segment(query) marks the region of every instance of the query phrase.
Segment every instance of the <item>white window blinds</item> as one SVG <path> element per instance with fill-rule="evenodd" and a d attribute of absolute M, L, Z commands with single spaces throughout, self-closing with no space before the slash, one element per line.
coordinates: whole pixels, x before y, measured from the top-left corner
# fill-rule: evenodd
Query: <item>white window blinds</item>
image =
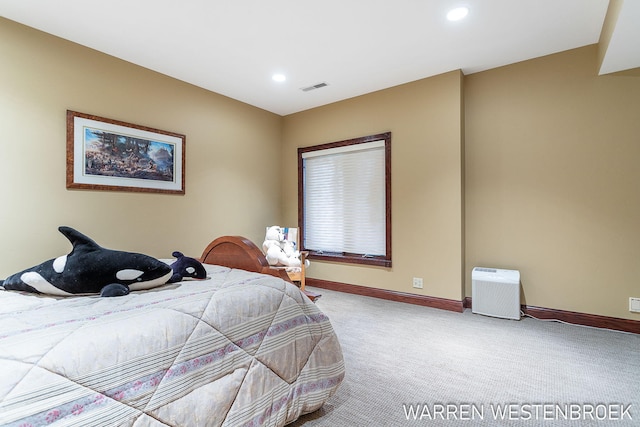
<path fill-rule="evenodd" d="M 303 164 L 304 232 L 304 245 L 305 249 L 321 252 L 349 253 L 373 256 L 386 256 L 385 140 L 375 141 L 302 153 Z"/>

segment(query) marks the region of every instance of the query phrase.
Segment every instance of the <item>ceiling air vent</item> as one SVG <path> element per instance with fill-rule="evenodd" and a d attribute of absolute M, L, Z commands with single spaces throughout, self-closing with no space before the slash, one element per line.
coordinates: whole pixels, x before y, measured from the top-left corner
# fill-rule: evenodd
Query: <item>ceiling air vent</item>
<path fill-rule="evenodd" d="M 306 92 L 324 87 L 329 85 L 325 82 L 323 82 L 311 86 L 305 87 L 301 89 L 304 92 Z"/>

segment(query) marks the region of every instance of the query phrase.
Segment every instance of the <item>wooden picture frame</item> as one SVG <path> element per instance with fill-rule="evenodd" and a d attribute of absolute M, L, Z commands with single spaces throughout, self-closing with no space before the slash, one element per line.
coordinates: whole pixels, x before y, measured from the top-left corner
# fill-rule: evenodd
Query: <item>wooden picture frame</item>
<path fill-rule="evenodd" d="M 83 113 L 67 110 L 67 169 L 66 183 L 68 189 L 78 189 L 185 194 L 185 135 Z"/>

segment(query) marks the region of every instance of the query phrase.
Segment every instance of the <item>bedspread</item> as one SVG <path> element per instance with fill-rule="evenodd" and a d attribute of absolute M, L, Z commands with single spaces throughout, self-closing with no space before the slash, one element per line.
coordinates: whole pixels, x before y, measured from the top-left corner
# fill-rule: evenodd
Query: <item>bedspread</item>
<path fill-rule="evenodd" d="M 0 425 L 13 426 L 65 425 L 86 426 L 281 426 L 319 408 L 336 390 L 345 375 L 341 349 L 328 318 L 294 286 L 278 278 L 217 266 L 205 265 L 211 280 L 186 281 L 114 298 L 92 296 L 59 298 L 0 291 Z"/>

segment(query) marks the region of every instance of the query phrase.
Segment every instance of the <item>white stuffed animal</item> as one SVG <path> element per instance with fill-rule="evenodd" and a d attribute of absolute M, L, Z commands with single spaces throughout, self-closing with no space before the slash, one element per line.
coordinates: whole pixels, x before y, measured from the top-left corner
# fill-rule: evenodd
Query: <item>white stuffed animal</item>
<path fill-rule="evenodd" d="M 267 260 L 270 265 L 274 266 L 301 267 L 300 254 L 299 252 L 295 247 L 293 242 L 284 239 L 283 229 L 278 226 L 268 227 L 263 245 L 263 250 Z"/>

